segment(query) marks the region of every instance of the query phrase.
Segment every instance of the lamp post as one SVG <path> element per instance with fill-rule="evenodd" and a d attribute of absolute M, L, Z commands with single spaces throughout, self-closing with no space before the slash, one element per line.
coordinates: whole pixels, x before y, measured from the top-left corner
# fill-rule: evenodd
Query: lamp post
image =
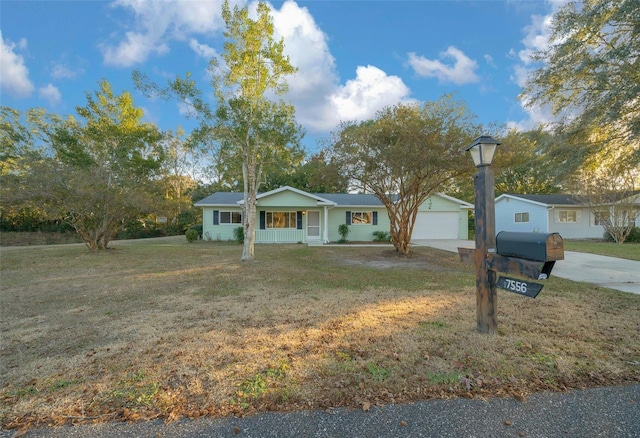
<path fill-rule="evenodd" d="M 486 261 L 487 254 L 496 252 L 495 223 L 495 199 L 494 174 L 490 166 L 497 146 L 501 143 L 489 136 L 480 136 L 465 150 L 470 152 L 478 171 L 474 178 L 475 239 L 476 245 L 474 255 L 474 259 L 476 271 L 476 294 L 477 330 L 482 333 L 492 333 L 497 331 L 497 310 L 496 273 L 488 269 Z"/>

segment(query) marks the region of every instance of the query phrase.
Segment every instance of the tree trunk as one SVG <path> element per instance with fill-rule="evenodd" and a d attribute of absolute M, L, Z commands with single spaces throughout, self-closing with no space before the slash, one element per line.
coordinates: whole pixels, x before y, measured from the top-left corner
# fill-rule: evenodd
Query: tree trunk
<path fill-rule="evenodd" d="M 257 191 L 255 182 L 256 176 L 255 174 L 256 168 L 250 164 L 243 164 L 244 196 L 244 234 L 243 251 L 241 261 L 252 261 L 255 257 L 254 247 L 255 241 L 255 231 L 256 203 Z"/>
<path fill-rule="evenodd" d="M 408 222 L 398 217 L 389 211 L 391 240 L 396 251 L 405 256 L 409 254 L 411 250 L 410 245 L 410 234 L 408 231 Z"/>

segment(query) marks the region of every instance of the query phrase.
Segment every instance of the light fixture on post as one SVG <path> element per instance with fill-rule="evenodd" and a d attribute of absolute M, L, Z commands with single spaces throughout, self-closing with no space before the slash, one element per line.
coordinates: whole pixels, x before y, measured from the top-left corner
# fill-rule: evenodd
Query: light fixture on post
<path fill-rule="evenodd" d="M 475 165 L 477 167 L 489 166 L 492 162 L 495 151 L 497 147 L 501 143 L 489 136 L 480 136 L 465 150 L 470 152 Z"/>
<path fill-rule="evenodd" d="M 495 199 L 494 176 L 493 171 L 490 167 L 496 148 L 501 143 L 489 136 L 480 136 L 465 150 L 470 152 L 478 171 L 474 178 L 475 246 L 474 258 L 476 275 L 477 328 L 480 333 L 497 333 L 497 313 L 496 273 L 488 269 L 486 261 L 487 254 L 496 252 L 495 221 Z"/>

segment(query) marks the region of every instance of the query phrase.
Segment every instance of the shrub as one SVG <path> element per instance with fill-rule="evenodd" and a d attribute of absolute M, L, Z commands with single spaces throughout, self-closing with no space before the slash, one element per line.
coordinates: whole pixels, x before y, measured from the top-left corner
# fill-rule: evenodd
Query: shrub
<path fill-rule="evenodd" d="M 389 242 L 391 241 L 391 237 L 389 233 L 390 232 L 378 230 L 380 231 L 374 231 L 373 234 L 373 241 L 378 242 Z"/>
<path fill-rule="evenodd" d="M 629 234 L 625 240 L 624 243 L 640 243 L 640 227 L 634 227 Z M 603 237 L 604 240 L 610 242 L 614 242 L 614 239 L 608 231 L 605 231 Z"/>
<path fill-rule="evenodd" d="M 345 224 L 341 224 L 338 228 L 338 231 L 341 237 L 338 243 L 345 243 L 347 242 L 347 238 L 350 232 L 349 226 Z"/>
<path fill-rule="evenodd" d="M 189 227 L 188 230 L 195 230 L 198 234 L 198 235 L 201 240 L 203 237 L 203 224 L 194 224 Z"/>
<path fill-rule="evenodd" d="M 640 243 L 640 227 L 634 227 L 629 235 L 626 240 L 626 242 L 636 243 Z"/>
<path fill-rule="evenodd" d="M 197 241 L 198 239 L 198 233 L 197 231 L 193 229 L 190 229 L 186 231 L 185 235 L 187 242 L 191 243 Z"/>
<path fill-rule="evenodd" d="M 244 241 L 244 231 L 243 227 L 236 227 L 234 230 L 233 234 L 234 236 L 234 241 L 238 243 L 238 244 L 242 244 Z"/>

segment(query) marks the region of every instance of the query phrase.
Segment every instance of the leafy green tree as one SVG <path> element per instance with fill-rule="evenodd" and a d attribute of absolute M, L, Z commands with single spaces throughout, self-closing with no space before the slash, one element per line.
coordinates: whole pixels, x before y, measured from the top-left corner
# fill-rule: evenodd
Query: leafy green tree
<path fill-rule="evenodd" d="M 310 157 L 291 171 L 279 174 L 273 173 L 268 174 L 262 187 L 264 191 L 275 189 L 287 185 L 293 187 L 312 193 L 347 193 L 349 188 L 349 179 L 340 174 L 339 170 L 335 164 L 330 162 L 327 156 L 327 151 L 322 150 Z"/>
<path fill-rule="evenodd" d="M 523 132 L 512 130 L 497 136 L 502 144 L 497 149 L 492 165 L 495 175 L 495 188 L 496 196 L 506 193 L 523 194 L 550 194 L 560 192 L 565 178 L 562 168 L 553 160 L 549 158 L 548 151 L 555 143 L 557 137 L 541 128 Z M 474 194 L 473 179 L 463 174 L 460 178 L 456 178 L 449 183 L 444 190 L 449 194 L 465 201 L 472 203 Z"/>
<path fill-rule="evenodd" d="M 540 129 L 534 131 L 521 132 L 514 130 L 509 131 L 501 140 L 502 144 L 498 148 L 493 163 L 496 176 L 495 183 L 496 196 L 506 193 L 523 194 L 551 194 L 560 192 L 558 181 L 562 176 L 557 174 L 558 167 L 544 152 L 548 145 L 552 143 L 552 135 Z"/>
<path fill-rule="evenodd" d="M 214 150 L 216 174 L 232 185 L 241 178 L 244 196 L 244 238 L 242 260 L 254 260 L 256 200 L 259 189 L 270 169 L 293 165 L 302 160 L 303 156 L 300 146 L 302 132 L 294 117 L 294 108 L 278 98 L 288 90 L 284 78 L 296 72 L 284 50 L 283 40 L 274 40 L 274 28 L 269 6 L 261 1 L 257 6 L 257 19 L 250 18 L 248 8 L 231 8 L 226 0 L 222 8 L 222 15 L 226 28 L 224 34 L 227 39 L 222 56 L 223 64 L 215 58 L 211 60 L 209 68 L 217 104 L 214 112 L 189 75 L 170 82 L 168 89 L 163 89 L 149 82 L 145 76 L 138 72 L 134 72 L 134 80 L 139 88 L 148 95 L 158 95 L 177 98 L 190 105 L 201 124 L 191 135 L 192 143 L 207 144 Z"/>
<path fill-rule="evenodd" d="M 555 114 L 564 116 L 561 133 L 563 138 L 552 151 L 555 162 L 563 167 L 567 175 L 584 166 L 588 167 L 597 162 L 603 168 L 613 162 L 626 161 L 636 166 L 640 165 L 640 14 L 637 0 L 583 0 L 566 3 L 553 17 L 549 47 L 536 52 L 534 58 L 542 64 L 531 76 L 522 96 L 528 105 L 549 105 Z"/>
<path fill-rule="evenodd" d="M 165 132 L 160 142 L 163 152 L 164 158 L 158 172 L 158 183 L 161 194 L 162 203 L 157 208 L 158 216 L 166 216 L 169 224 L 186 227 L 191 224 L 180 224 L 180 218 L 184 216 L 182 213 L 193 209 L 193 202 L 189 195 L 197 186 L 197 182 L 193 175 L 198 157 L 184 139 L 184 132 L 180 127 L 175 134 L 170 130 Z"/>
<path fill-rule="evenodd" d="M 431 195 L 444 187 L 448 182 L 462 174 L 469 173 L 473 168 L 471 161 L 466 155 L 465 148 L 481 130 L 472 121 L 475 117 L 462 103 L 452 100 L 451 96 L 445 96 L 434 102 L 428 102 L 421 106 L 414 104 L 399 104 L 379 111 L 375 119 L 358 123 L 343 123 L 332 139 L 331 160 L 341 171 L 342 175 L 349 178 L 354 189 L 367 193 L 373 193 L 385 206 L 389 215 L 391 240 L 396 250 L 403 255 L 410 253 L 410 242 L 419 206 Z"/>
<path fill-rule="evenodd" d="M 36 231 L 57 220 L 57 217 L 52 217 L 42 204 L 29 195 L 30 191 L 27 184 L 28 176 L 34 173 L 34 169 L 45 159 L 44 145 L 41 139 L 48 126 L 59 121 L 59 117 L 46 114 L 42 109 L 37 108 L 22 112 L 3 106 L 0 111 L 0 222 L 3 230 L 26 231 Z"/>
<path fill-rule="evenodd" d="M 131 96 L 126 92 L 118 96 L 114 95 L 110 85 L 106 80 L 102 80 L 95 95 L 87 94 L 87 105 L 76 109 L 80 120 L 71 116 L 65 120 L 54 118 L 47 124 L 43 116 L 36 124 L 41 127 L 40 140 L 45 143 L 52 154 L 47 155 L 44 148 L 39 155 L 31 150 L 33 157 L 23 156 L 25 164 L 21 175 L 18 196 L 37 203 L 53 217 L 60 217 L 72 226 L 81 238 L 91 250 L 106 249 L 122 223 L 140 216 L 148 206 L 148 192 L 150 179 L 162 161 L 162 151 L 159 145 L 160 133 L 154 125 L 142 123 L 142 110 L 134 107 Z"/>

